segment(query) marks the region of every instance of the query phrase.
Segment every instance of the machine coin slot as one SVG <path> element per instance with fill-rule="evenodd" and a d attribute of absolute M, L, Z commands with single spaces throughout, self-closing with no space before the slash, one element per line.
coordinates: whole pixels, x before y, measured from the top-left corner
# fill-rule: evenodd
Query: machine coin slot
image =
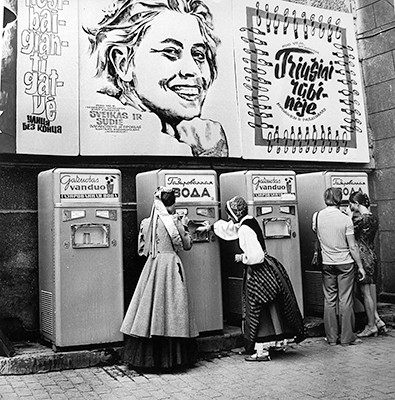
<path fill-rule="evenodd" d="M 266 219 L 263 219 L 263 227 L 264 237 L 268 239 L 276 239 L 287 238 L 291 237 L 291 221 L 286 218 L 270 218 Z"/>
<path fill-rule="evenodd" d="M 117 220 L 117 210 L 96 210 L 96 217 L 100 218 L 107 219 L 115 221 Z"/>
<path fill-rule="evenodd" d="M 63 210 L 63 222 L 66 222 L 72 220 L 83 218 L 86 216 L 86 211 L 84 210 Z"/>
<path fill-rule="evenodd" d="M 71 225 L 72 247 L 76 249 L 89 248 L 109 248 L 110 225 L 106 224 L 74 224 L 76 225 Z"/>
<path fill-rule="evenodd" d="M 200 216 L 202 216 L 206 218 L 215 218 L 215 208 L 213 207 L 209 207 L 203 208 L 199 207 L 197 208 L 196 209 L 196 214 Z"/>
<path fill-rule="evenodd" d="M 256 216 L 258 217 L 260 216 L 269 214 L 273 212 L 273 207 L 267 206 L 257 206 L 256 209 Z"/>
<path fill-rule="evenodd" d="M 280 213 L 286 214 L 295 215 L 295 206 L 280 206 Z"/>

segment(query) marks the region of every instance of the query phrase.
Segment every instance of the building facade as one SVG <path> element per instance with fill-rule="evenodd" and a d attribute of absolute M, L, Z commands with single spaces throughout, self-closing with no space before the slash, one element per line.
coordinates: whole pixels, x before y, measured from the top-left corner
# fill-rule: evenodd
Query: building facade
<path fill-rule="evenodd" d="M 392 239 L 395 227 L 392 207 L 395 203 L 395 193 L 393 189 L 395 163 L 391 151 L 395 146 L 395 97 L 394 93 L 395 73 L 395 43 L 394 39 L 395 17 L 393 2 L 387 0 L 327 1 L 302 0 L 289 2 L 316 8 L 318 15 L 320 8 L 351 13 L 354 17 L 357 42 L 361 66 L 367 115 L 369 162 L 328 161 L 324 160 L 309 161 L 286 159 L 260 159 L 233 157 L 193 157 L 157 155 L 90 155 L 16 154 L 10 141 L 3 141 L 6 150 L 0 156 L 0 217 L 2 229 L 0 236 L 0 328 L 13 340 L 30 338 L 35 339 L 39 334 L 38 251 L 37 175 L 42 171 L 53 168 L 117 168 L 121 170 L 123 179 L 123 217 L 124 281 L 125 304 L 129 302 L 142 267 L 141 261 L 137 255 L 136 176 L 139 172 L 160 168 L 173 169 L 214 169 L 218 174 L 240 170 L 291 170 L 300 173 L 330 170 L 341 171 L 359 171 L 368 173 L 373 212 L 377 215 L 380 223 L 377 245 L 380 263 L 378 292 L 380 300 L 393 302 L 395 298 L 395 246 Z"/>

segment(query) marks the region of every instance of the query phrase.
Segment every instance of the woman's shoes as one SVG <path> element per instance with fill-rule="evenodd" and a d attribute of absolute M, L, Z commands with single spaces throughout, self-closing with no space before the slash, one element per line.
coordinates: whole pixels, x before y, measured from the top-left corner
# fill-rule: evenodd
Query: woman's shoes
<path fill-rule="evenodd" d="M 287 339 L 283 339 L 285 340 L 277 341 L 276 342 L 272 349 L 275 351 L 280 352 L 280 351 L 285 352 L 288 348 L 288 343 Z"/>
<path fill-rule="evenodd" d="M 366 337 L 377 336 L 378 334 L 378 328 L 375 326 L 371 328 L 372 327 L 366 326 L 365 326 L 364 330 L 356 335 L 360 338 L 362 337 Z"/>
<path fill-rule="evenodd" d="M 245 357 L 245 361 L 252 361 L 259 362 L 266 361 L 270 361 L 271 359 L 268 352 L 266 352 L 261 355 L 258 355 L 258 353 L 256 353 L 252 355 Z"/>
<path fill-rule="evenodd" d="M 376 325 L 379 334 L 384 334 L 388 332 L 388 330 L 385 323 L 380 319 L 376 321 Z"/>

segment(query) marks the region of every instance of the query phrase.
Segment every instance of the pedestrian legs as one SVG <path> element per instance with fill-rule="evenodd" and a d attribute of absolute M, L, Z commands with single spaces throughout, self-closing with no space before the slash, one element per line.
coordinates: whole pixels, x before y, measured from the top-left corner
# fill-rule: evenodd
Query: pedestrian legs
<path fill-rule="evenodd" d="M 354 331 L 355 323 L 353 292 L 353 288 L 355 277 L 354 263 L 349 264 L 345 264 L 337 266 L 339 272 L 338 276 L 339 296 L 339 316 L 341 333 L 340 342 L 343 344 L 348 344 L 354 341 L 356 338 Z"/>
<path fill-rule="evenodd" d="M 339 330 L 337 313 L 338 299 L 338 293 L 337 272 L 335 266 L 327 265 L 323 265 L 322 277 L 324 297 L 324 324 L 326 336 L 329 344 L 336 344 L 338 340 Z"/>

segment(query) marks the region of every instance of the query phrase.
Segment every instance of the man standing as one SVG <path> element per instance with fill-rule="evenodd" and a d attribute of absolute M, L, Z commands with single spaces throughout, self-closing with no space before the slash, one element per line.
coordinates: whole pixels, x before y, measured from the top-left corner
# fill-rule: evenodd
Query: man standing
<path fill-rule="evenodd" d="M 359 342 L 354 332 L 355 320 L 353 305 L 353 289 L 355 277 L 354 261 L 357 265 L 360 280 L 366 276 L 360 257 L 358 248 L 355 239 L 352 219 L 347 215 L 341 212 L 340 207 L 342 196 L 342 189 L 330 187 L 324 193 L 324 200 L 326 208 L 313 215 L 313 230 L 317 232 L 317 236 L 321 245 L 323 269 L 322 273 L 324 297 L 324 323 L 327 340 L 330 345 L 340 344 L 345 345 L 355 344 Z"/>

